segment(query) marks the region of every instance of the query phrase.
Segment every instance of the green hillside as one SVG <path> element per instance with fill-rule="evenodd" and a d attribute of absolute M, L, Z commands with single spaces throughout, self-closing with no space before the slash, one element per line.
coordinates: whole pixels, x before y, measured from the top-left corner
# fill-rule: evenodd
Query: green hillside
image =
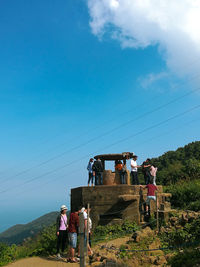
<path fill-rule="evenodd" d="M 0 234 L 0 242 L 2 242 L 8 244 L 20 244 L 24 241 L 34 236 L 46 227 L 55 223 L 58 212 L 51 212 L 49 213 L 44 215 L 29 223 L 16 225 L 8 229 Z"/>
<path fill-rule="evenodd" d="M 189 144 L 183 147 L 178 148 L 176 151 L 169 151 L 165 153 L 161 156 L 157 158 L 153 158 L 152 161 L 153 164 L 158 167 L 158 171 L 157 180 L 158 184 L 166 185 L 173 184 L 174 184 L 181 180 L 185 180 L 189 181 L 193 180 L 198 179 L 200 178 L 200 141 L 196 141 L 196 142 L 189 143 Z"/>

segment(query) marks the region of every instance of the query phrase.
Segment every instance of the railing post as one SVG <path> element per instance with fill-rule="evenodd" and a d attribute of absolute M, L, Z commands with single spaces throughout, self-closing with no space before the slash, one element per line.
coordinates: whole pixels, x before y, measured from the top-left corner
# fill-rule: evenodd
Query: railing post
<path fill-rule="evenodd" d="M 85 254 L 85 224 L 84 215 L 82 211 L 79 216 L 79 220 L 80 230 L 79 235 L 80 233 L 80 267 L 86 267 Z"/>
<path fill-rule="evenodd" d="M 156 191 L 156 214 L 157 226 L 157 230 L 159 233 L 159 219 L 158 206 L 158 195 Z"/>
<path fill-rule="evenodd" d="M 87 207 L 87 239 L 86 252 L 87 250 L 86 254 L 88 257 L 88 253 L 89 239 L 89 223 L 90 209 L 90 205 L 88 202 Z"/>

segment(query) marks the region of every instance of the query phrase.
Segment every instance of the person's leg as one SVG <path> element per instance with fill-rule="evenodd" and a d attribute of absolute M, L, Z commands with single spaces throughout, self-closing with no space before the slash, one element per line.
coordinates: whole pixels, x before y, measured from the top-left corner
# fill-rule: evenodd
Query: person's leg
<path fill-rule="evenodd" d="M 147 195 L 146 206 L 146 212 L 147 214 L 149 210 L 150 200 L 150 199 Z"/>
<path fill-rule="evenodd" d="M 67 230 L 65 231 L 61 231 L 63 232 L 62 237 L 62 253 L 63 253 L 66 247 L 67 235 Z"/>
<path fill-rule="evenodd" d="M 132 170 L 130 176 L 131 180 L 130 178 L 131 182 L 130 180 L 131 185 L 133 185 L 133 178 L 134 180 L 133 176 L 133 172 Z"/>
<path fill-rule="evenodd" d="M 91 173 L 89 171 L 88 178 L 88 186 L 89 186 L 91 179 Z"/>
<path fill-rule="evenodd" d="M 101 183 L 103 186 L 103 172 L 101 172 Z"/>
<path fill-rule="evenodd" d="M 139 185 L 138 173 L 136 171 L 135 175 L 135 179 L 136 185 Z"/>
<path fill-rule="evenodd" d="M 119 171 L 120 181 L 121 184 L 123 184 L 123 175 L 121 171 Z"/>
<path fill-rule="evenodd" d="M 124 177 L 124 172 L 120 171 L 122 172 L 120 172 L 121 184 L 125 184 Z"/>
<path fill-rule="evenodd" d="M 98 185 L 98 173 L 95 173 L 95 185 Z"/>
<path fill-rule="evenodd" d="M 94 184 L 94 178 L 95 178 L 93 174 L 92 172 L 91 183 L 92 187 Z"/>
<path fill-rule="evenodd" d="M 145 172 L 144 174 L 144 182 L 146 186 L 147 184 L 147 176 Z"/>
<path fill-rule="evenodd" d="M 99 177 L 100 183 L 99 181 L 100 185 L 103 185 L 103 173 L 101 172 L 99 173 Z"/>
<path fill-rule="evenodd" d="M 147 184 L 150 184 L 151 177 L 150 173 L 147 173 Z"/>
<path fill-rule="evenodd" d="M 62 231 L 59 231 L 59 236 L 57 238 L 57 249 L 56 253 L 59 257 L 60 248 L 61 246 L 62 236 L 60 232 Z"/>
<path fill-rule="evenodd" d="M 133 172 L 133 183 L 131 184 L 136 185 L 137 184 L 136 181 L 137 176 L 137 172 Z"/>

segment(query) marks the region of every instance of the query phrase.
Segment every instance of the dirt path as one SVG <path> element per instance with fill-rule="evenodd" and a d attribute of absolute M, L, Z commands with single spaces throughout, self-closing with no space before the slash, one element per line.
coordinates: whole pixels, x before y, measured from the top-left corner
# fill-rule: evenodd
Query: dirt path
<path fill-rule="evenodd" d="M 8 265 L 8 267 L 79 267 L 80 265 L 76 263 L 68 263 L 63 260 L 64 261 L 58 261 L 54 256 L 46 258 L 36 257 L 26 258 L 15 262 Z M 94 247 L 94 251 L 99 251 L 100 246 L 105 245 L 111 246 L 112 245 L 119 247 L 131 238 L 129 237 L 122 237 L 124 238 L 119 238 L 106 242 L 102 242 L 99 247 L 99 245 L 97 245 Z M 112 255 L 111 253 L 106 253 L 108 257 L 109 254 Z"/>
<path fill-rule="evenodd" d="M 53 257 L 45 258 L 47 259 L 38 257 L 31 257 L 33 258 L 28 258 L 20 260 L 19 260 L 16 262 L 12 263 L 7 266 L 12 267 L 10 266 L 15 267 L 77 267 L 80 265 L 76 263 L 68 263 L 56 260 L 57 259 Z"/>

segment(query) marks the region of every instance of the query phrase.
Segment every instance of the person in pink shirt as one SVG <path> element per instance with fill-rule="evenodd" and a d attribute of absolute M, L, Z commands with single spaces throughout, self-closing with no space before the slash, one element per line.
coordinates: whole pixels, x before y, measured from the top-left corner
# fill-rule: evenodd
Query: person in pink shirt
<path fill-rule="evenodd" d="M 152 165 L 150 168 L 150 173 L 153 178 L 153 183 L 156 187 L 156 177 L 157 171 L 157 167 L 156 167 Z"/>
<path fill-rule="evenodd" d="M 61 259 L 60 251 L 60 247 L 63 254 L 64 251 L 66 246 L 66 243 L 68 235 L 68 224 L 66 212 L 67 212 L 67 207 L 64 205 L 62 205 L 61 208 L 60 213 L 57 218 L 56 225 L 57 243 L 57 258 Z"/>

